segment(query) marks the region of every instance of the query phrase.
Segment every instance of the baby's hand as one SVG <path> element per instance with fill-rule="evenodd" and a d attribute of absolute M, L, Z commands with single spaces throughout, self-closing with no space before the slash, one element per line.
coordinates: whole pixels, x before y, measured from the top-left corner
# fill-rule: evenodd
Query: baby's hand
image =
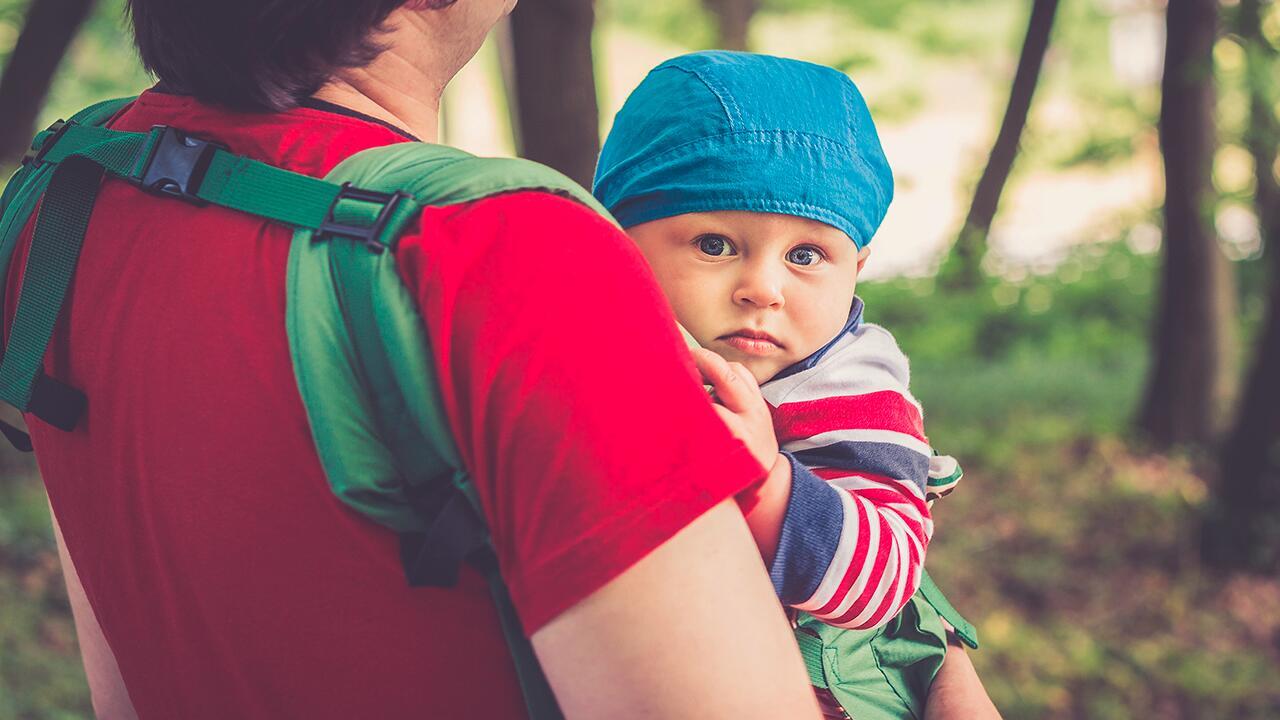
<path fill-rule="evenodd" d="M 713 352 L 705 349 L 693 349 L 695 362 L 705 381 L 712 386 L 717 403 L 714 407 L 732 434 L 744 442 L 755 458 L 766 468 L 772 468 L 777 458 L 779 450 L 769 409 L 753 376 L 742 364 L 729 362 Z"/>

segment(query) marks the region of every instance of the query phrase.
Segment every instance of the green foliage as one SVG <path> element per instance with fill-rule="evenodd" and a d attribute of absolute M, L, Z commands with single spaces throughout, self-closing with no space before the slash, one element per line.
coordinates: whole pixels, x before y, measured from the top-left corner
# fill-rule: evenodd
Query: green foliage
<path fill-rule="evenodd" d="M 649 0 L 607 0 L 599 5 L 600 20 L 643 31 L 690 49 L 705 49 L 714 45 L 715 31 L 712 21 L 699 0 L 664 0 L 657 2 Z"/>
<path fill-rule="evenodd" d="M 153 82 L 142 68 L 132 47 L 124 16 L 124 0 L 99 0 L 60 67 L 42 113 L 41 128 L 99 100 L 138 94 Z"/>
<path fill-rule="evenodd" d="M 151 83 L 149 76 L 143 71 L 130 42 L 124 15 L 125 0 L 98 0 L 93 11 L 65 57 L 56 75 L 41 115 L 40 126 L 44 126 L 81 108 L 103 99 L 136 94 Z M 19 34 L 29 0 L 0 0 L 0 66 L 6 63 Z"/>
<path fill-rule="evenodd" d="M 1015 280 L 989 277 L 984 286 L 965 293 L 938 293 L 936 278 L 908 279 L 859 286 L 870 319 L 891 329 L 912 361 L 913 386 L 926 407 L 931 436 L 952 453 L 990 464 L 1029 442 L 1041 446 L 1069 440 L 1076 434 L 1113 434 L 1123 431 L 1145 368 L 1147 328 L 1153 299 L 1154 257 L 1137 255 L 1121 244 L 1099 244 L 1078 249 L 1049 276 L 1024 275 Z"/>

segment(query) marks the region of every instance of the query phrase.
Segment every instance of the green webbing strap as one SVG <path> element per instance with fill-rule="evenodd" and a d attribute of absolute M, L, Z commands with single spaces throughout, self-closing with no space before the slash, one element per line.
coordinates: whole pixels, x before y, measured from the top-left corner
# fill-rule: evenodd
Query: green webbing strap
<path fill-rule="evenodd" d="M 525 635 L 504 581 L 495 562 L 485 574 L 514 666 L 530 720 L 560 720 L 563 716 L 557 701 L 533 650 L 531 642 Z"/>
<path fill-rule="evenodd" d="M 207 169 L 191 194 L 192 199 L 239 211 L 301 229 L 321 230 L 329 219 L 345 225 L 371 227 L 387 203 L 342 196 L 344 186 L 279 168 L 235 154 L 219 146 L 208 145 L 209 157 Z M 147 133 L 125 132 L 70 123 L 59 132 L 45 132 L 53 143 L 41 156 L 41 163 L 57 164 L 72 156 L 83 155 L 99 160 L 111 175 L 135 182 L 144 182 L 158 155 L 169 152 L 176 141 L 165 134 L 177 132 L 161 126 Z M 381 241 L 395 237 L 404 223 L 419 210 L 413 203 L 399 203 L 385 223 L 377 239 Z"/>
<path fill-rule="evenodd" d="M 404 194 L 369 193 L 257 162 L 159 125 L 147 133 L 124 132 L 70 122 L 41 133 L 33 144 L 36 151 L 19 179 L 53 168 L 49 188 L 45 192 L 13 328 L 0 365 L 0 399 L 63 430 L 73 430 L 86 402 L 82 392 L 43 376 L 40 366 L 68 290 L 102 178 L 107 174 L 141 184 L 148 189 L 237 210 L 302 229 L 361 238 L 369 245 L 382 249 L 421 208 Z M 6 205 L 25 190 L 24 206 L 38 199 L 39 182 L 23 182 L 24 188 L 5 192 Z M 18 230 L 16 213 L 4 213 L 9 221 L 2 239 Z"/>
<path fill-rule="evenodd" d="M 41 372 L 43 357 L 63 303 L 78 257 L 104 172 L 102 166 L 88 158 L 72 157 L 59 166 L 50 181 L 36 226 L 8 345 L 0 365 L 0 398 L 25 412 L 30 408 L 34 395 L 54 386 Z M 61 427 L 65 426 L 51 418 L 42 418 Z"/>
<path fill-rule="evenodd" d="M 10 180 L 0 198 L 0 280 L 6 277 L 9 264 L 19 236 L 26 226 L 36 204 L 48 185 L 55 166 L 26 160 Z M 123 98 L 101 102 L 84 109 L 74 115 L 71 121 L 91 127 L 104 123 L 134 99 Z M 29 437 L 25 432 L 0 421 L 0 432 L 18 451 L 29 452 L 33 449 Z M 29 157 L 32 161 L 46 143 L 63 123 L 58 122 L 51 129 L 38 135 L 32 145 Z M 0 318 L 4 308 L 3 295 L 0 293 Z M 0 360 L 5 350 L 0 346 Z"/>
<path fill-rule="evenodd" d="M 531 641 L 525 634 L 494 554 L 493 561 L 484 563 L 480 568 L 487 580 L 491 596 L 496 608 L 529 715 L 530 720 L 562 720 L 563 714 L 532 647 Z M 484 518 L 484 510 L 475 487 L 465 473 L 456 473 L 452 476 L 454 486 L 467 500 L 473 510 L 480 518 Z M 491 542 L 486 541 L 488 554 L 494 553 Z"/>
<path fill-rule="evenodd" d="M 976 628 L 961 616 L 934 582 L 927 571 L 923 571 L 919 593 L 938 613 L 945 620 L 952 625 L 957 636 L 972 649 L 978 649 L 979 645 Z"/>

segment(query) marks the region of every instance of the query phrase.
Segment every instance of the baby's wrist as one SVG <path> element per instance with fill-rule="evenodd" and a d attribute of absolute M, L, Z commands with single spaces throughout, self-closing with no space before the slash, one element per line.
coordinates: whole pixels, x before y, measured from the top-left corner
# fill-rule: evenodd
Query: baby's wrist
<path fill-rule="evenodd" d="M 792 471 L 790 460 L 783 454 L 777 453 L 766 478 L 758 493 L 758 503 L 753 514 L 758 513 L 765 516 L 781 519 L 785 514 L 791 491 Z"/>
<path fill-rule="evenodd" d="M 791 463 L 785 456 L 778 454 L 769 470 L 768 475 L 758 490 L 755 507 L 746 515 L 747 523 L 767 565 L 771 565 L 779 543 L 789 501 L 791 486 Z"/>

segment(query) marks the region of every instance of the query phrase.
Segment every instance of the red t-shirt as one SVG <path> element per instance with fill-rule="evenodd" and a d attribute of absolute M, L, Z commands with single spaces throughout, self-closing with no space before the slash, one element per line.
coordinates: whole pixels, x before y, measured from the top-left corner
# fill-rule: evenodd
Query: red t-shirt
<path fill-rule="evenodd" d="M 68 303 L 45 364 L 48 373 L 87 392 L 88 413 L 74 433 L 61 433 L 28 416 L 41 471 L 70 553 L 138 711 L 143 718 L 521 717 L 524 709 L 485 584 L 469 570 L 454 589 L 408 589 L 392 534 L 348 509 L 331 495 L 317 458 L 294 379 L 285 330 L 285 279 L 290 230 L 246 215 L 149 195 L 113 179 L 101 191 Z M 396 261 L 423 314 L 453 431 L 483 499 L 505 574 L 528 633 L 538 628 L 619 574 L 709 508 L 758 479 L 762 470 L 721 425 L 702 392 L 669 310 L 640 254 L 610 224 L 570 201 L 544 194 L 519 193 L 422 212 L 419 232 L 401 241 Z M 114 121 L 117 129 L 140 130 L 164 123 L 225 144 L 238 153 L 318 177 L 358 150 L 405 140 L 397 131 L 369 120 L 313 107 L 266 115 L 234 114 L 153 90 Z M 30 227 L 8 277 L 6 307 L 13 313 Z"/>

